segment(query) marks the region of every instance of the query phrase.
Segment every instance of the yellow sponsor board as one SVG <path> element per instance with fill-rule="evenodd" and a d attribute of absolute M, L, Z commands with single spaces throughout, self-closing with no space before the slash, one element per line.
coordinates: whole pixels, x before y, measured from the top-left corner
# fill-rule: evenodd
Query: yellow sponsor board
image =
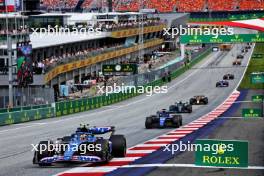
<path fill-rule="evenodd" d="M 129 48 L 123 49 L 118 50 L 96 56 L 86 58 L 86 59 L 79 61 L 77 61 L 70 63 L 58 66 L 53 69 L 47 73 L 46 73 L 44 78 L 45 82 L 46 83 L 53 79 L 54 78 L 58 75 L 62 73 L 69 72 L 69 71 L 84 67 L 100 62 L 117 57 L 130 53 L 134 52 L 142 48 L 146 48 L 154 46 L 163 43 L 163 39 L 156 39 L 153 41 L 147 42 L 140 46 L 134 46 Z"/>
<path fill-rule="evenodd" d="M 116 38 L 120 38 L 132 36 L 139 35 L 137 34 L 142 33 L 140 28 L 135 28 L 137 29 L 128 29 L 116 31 L 112 32 L 112 33 L 111 37 Z M 144 28 L 143 32 L 146 33 L 161 31 L 164 29 L 162 28 L 166 28 L 166 25 L 157 25 L 159 26 L 154 26 L 144 27 Z"/>

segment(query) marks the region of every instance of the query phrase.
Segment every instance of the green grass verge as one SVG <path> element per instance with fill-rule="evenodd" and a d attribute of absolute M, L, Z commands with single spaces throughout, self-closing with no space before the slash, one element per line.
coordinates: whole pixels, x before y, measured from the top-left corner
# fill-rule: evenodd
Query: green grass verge
<path fill-rule="evenodd" d="M 239 87 L 241 89 L 263 89 L 264 85 L 262 84 L 252 84 L 250 80 L 250 74 L 253 72 L 264 72 L 264 48 L 264 43 L 260 43 L 256 44 L 256 45 L 252 56 L 254 55 L 255 54 L 263 53 L 263 55 L 261 57 L 257 58 L 251 58 L 251 60 L 248 67 L 244 77 Z"/>

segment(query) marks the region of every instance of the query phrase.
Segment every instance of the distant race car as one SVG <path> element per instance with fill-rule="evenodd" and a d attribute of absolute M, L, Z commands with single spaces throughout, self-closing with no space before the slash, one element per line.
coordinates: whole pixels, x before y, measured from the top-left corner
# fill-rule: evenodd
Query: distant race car
<path fill-rule="evenodd" d="M 177 128 L 181 126 L 182 126 L 182 116 L 180 115 L 178 115 L 173 112 L 168 111 L 165 109 L 164 109 L 160 111 L 157 111 L 156 115 L 152 115 L 148 117 L 147 116 L 145 122 L 145 126 L 148 130 L 149 129 L 156 127 L 164 128 L 165 127 L 173 127 Z"/>
<path fill-rule="evenodd" d="M 169 112 L 170 111 L 177 113 L 191 113 L 192 111 L 192 105 L 188 103 L 189 102 L 184 103 L 180 101 L 181 102 L 175 102 L 175 104 L 170 106 L 169 108 Z"/>
<path fill-rule="evenodd" d="M 246 48 L 244 49 L 242 49 L 241 52 L 243 53 L 247 53 L 248 51 L 248 49 Z"/>
<path fill-rule="evenodd" d="M 232 74 L 226 74 L 223 76 L 223 80 L 233 80 L 234 79 L 234 75 Z"/>
<path fill-rule="evenodd" d="M 244 56 L 240 54 L 241 55 L 237 55 L 237 59 L 243 59 L 244 57 Z"/>
<path fill-rule="evenodd" d="M 195 96 L 192 98 L 190 98 L 190 101 L 189 101 L 191 105 L 199 105 L 203 104 L 205 104 L 203 105 L 208 104 L 208 97 L 206 97 L 203 95 L 198 95 L 200 96 Z"/>
<path fill-rule="evenodd" d="M 244 48 L 247 49 L 251 49 L 251 47 L 252 46 L 248 45 Z"/>
<path fill-rule="evenodd" d="M 225 80 L 221 80 L 223 81 L 219 81 L 216 83 L 216 87 L 228 87 L 229 86 L 229 82 Z"/>
<path fill-rule="evenodd" d="M 241 65 L 241 59 L 235 59 L 237 60 L 233 61 L 233 65 Z"/>
<path fill-rule="evenodd" d="M 39 164 L 39 166 L 49 166 L 53 163 L 64 162 L 92 163 L 106 163 L 114 157 L 125 157 L 126 153 L 126 138 L 122 135 L 114 135 L 115 129 L 113 126 L 107 127 L 87 127 L 87 125 L 81 125 L 81 127 L 77 128 L 76 132 L 69 136 L 64 136 L 63 138 L 59 138 L 55 141 L 49 140 L 40 142 L 37 147 L 37 150 L 35 150 L 33 160 L 33 164 Z M 111 136 L 107 139 L 98 135 L 107 135 Z"/>

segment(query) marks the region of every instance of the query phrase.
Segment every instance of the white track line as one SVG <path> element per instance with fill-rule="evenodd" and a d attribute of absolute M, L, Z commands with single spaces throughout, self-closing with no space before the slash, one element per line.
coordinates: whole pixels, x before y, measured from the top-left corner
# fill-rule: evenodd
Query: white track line
<path fill-rule="evenodd" d="M 128 151 L 127 149 L 127 154 L 146 154 L 151 153 L 157 150 L 150 149 L 152 150 L 133 150 L 129 149 Z"/>
<path fill-rule="evenodd" d="M 245 117 L 220 117 L 218 118 L 229 119 L 261 119 L 264 117 L 247 117 L 249 118 Z"/>
<path fill-rule="evenodd" d="M 119 167 L 122 168 L 137 168 L 154 167 L 161 167 L 165 168 L 172 167 L 177 167 L 194 168 L 219 168 L 234 169 L 251 170 L 264 170 L 264 166 L 256 166 L 240 167 L 225 167 L 209 166 L 200 166 L 192 164 L 137 164 L 133 165 L 126 165 Z"/>
<path fill-rule="evenodd" d="M 134 147 L 162 147 L 168 145 L 166 144 L 149 144 L 143 143 L 145 144 L 139 144 Z"/>
<path fill-rule="evenodd" d="M 98 173 L 96 172 L 103 173 L 107 173 L 112 171 L 120 167 L 118 166 L 104 166 L 100 167 L 79 167 L 68 170 L 65 172 L 59 173 L 58 175 L 65 173 L 77 173 L 75 174 L 82 173 Z"/>
<path fill-rule="evenodd" d="M 112 162 L 125 161 L 133 161 L 142 157 L 126 157 L 124 158 L 115 158 L 111 159 L 110 164 Z"/>
<path fill-rule="evenodd" d="M 175 134 L 176 135 L 172 134 L 174 135 L 167 135 L 170 134 L 169 132 L 168 134 L 160 136 L 158 137 L 169 137 L 173 138 L 171 137 L 180 138 L 184 137 L 188 134 L 183 134 L 181 135 L 177 134 L 179 135 Z"/>
<path fill-rule="evenodd" d="M 173 142 L 176 140 L 174 139 L 154 139 L 147 141 L 148 142 Z"/>

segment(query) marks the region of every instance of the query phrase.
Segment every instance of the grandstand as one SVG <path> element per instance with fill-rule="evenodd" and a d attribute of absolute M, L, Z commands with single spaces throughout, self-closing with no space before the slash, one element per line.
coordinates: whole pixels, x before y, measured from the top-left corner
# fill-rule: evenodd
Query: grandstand
<path fill-rule="evenodd" d="M 113 7 L 114 11 L 139 11 L 142 2 L 144 8 L 151 9 L 155 9 L 159 12 L 171 12 L 175 11 L 180 12 L 192 12 L 213 11 L 224 11 L 247 10 L 264 10 L 264 0 L 221 0 L 217 1 L 213 0 L 165 0 L 162 1 L 156 0 L 113 0 Z M 48 9 L 56 9 L 60 6 L 61 9 L 65 8 L 68 9 L 75 9 L 81 1 L 81 8 L 88 10 L 98 7 L 98 8 L 107 7 L 107 1 L 105 0 L 95 1 L 97 0 L 67 0 L 63 1 L 59 0 L 43 0 L 43 6 Z"/>

